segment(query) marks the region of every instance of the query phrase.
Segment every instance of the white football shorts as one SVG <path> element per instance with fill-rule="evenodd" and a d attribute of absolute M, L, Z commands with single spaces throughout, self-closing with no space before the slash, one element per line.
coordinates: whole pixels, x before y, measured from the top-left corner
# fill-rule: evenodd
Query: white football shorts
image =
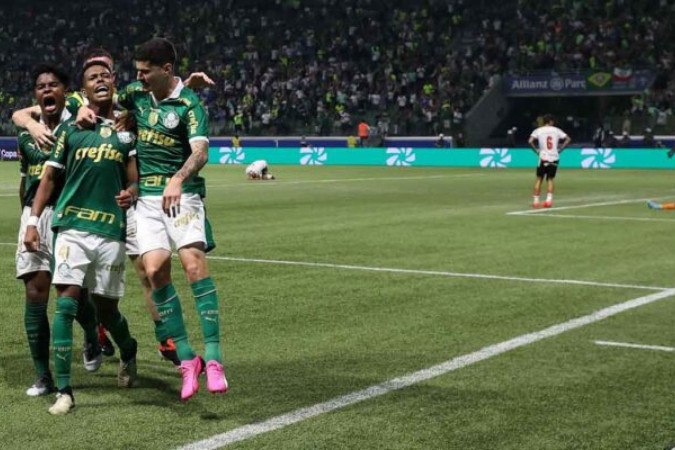
<path fill-rule="evenodd" d="M 118 299 L 122 297 L 124 293 L 125 247 L 123 242 L 88 232 L 74 229 L 58 230 L 54 247 L 54 271 L 52 285 L 75 285 L 88 288 L 94 294 Z"/>
<path fill-rule="evenodd" d="M 26 225 L 27 221 L 30 216 L 31 207 L 25 206 L 22 212 L 18 237 L 18 242 L 16 254 L 16 277 L 21 278 L 26 275 L 34 272 L 41 271 L 51 272 L 51 261 L 53 238 L 53 233 L 51 227 L 53 212 L 53 208 L 49 206 L 45 208 L 40 217 L 38 223 L 37 228 L 40 238 L 39 250 L 35 252 L 28 252 L 23 243 L 26 230 Z"/>

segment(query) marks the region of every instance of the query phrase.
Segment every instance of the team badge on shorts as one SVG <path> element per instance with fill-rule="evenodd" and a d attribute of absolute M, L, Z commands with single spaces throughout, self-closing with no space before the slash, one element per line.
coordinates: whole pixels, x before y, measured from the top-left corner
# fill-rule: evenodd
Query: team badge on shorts
<path fill-rule="evenodd" d="M 155 111 L 154 110 L 150 112 L 148 119 L 150 126 L 153 126 L 157 124 L 159 119 L 159 114 Z"/>
<path fill-rule="evenodd" d="M 61 262 L 58 267 L 58 271 L 59 275 L 63 277 L 67 277 L 70 273 L 71 269 L 69 265 L 65 262 Z"/>
<path fill-rule="evenodd" d="M 112 134 L 112 130 L 108 127 L 101 127 L 100 131 L 99 133 L 101 137 L 105 138 L 109 138 Z"/>
<path fill-rule="evenodd" d="M 179 118 L 177 114 L 173 111 L 169 111 L 164 117 L 163 120 L 163 124 L 166 128 L 171 129 L 172 129 L 178 126 L 179 122 Z"/>

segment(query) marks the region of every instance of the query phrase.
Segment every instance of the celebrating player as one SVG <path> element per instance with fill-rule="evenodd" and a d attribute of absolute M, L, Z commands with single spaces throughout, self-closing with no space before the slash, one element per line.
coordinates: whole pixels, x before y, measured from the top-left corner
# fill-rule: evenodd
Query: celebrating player
<path fill-rule="evenodd" d="M 113 97 L 114 89 L 112 71 L 104 62 L 97 60 L 86 64 L 83 70 L 83 87 L 87 97 L 99 120 L 94 130 L 81 130 L 71 121 L 58 131 L 56 145 L 48 161 L 32 207 L 24 242 L 29 251 L 37 251 L 42 239 L 36 227 L 48 200 L 54 191 L 56 171 L 65 172 L 64 186 L 56 206 L 52 228 L 58 230 L 54 251 L 56 273 L 53 280 L 58 294 L 53 337 L 54 362 L 58 392 L 56 401 L 49 409 L 49 413 L 58 415 L 67 414 L 75 404 L 70 375 L 72 352 L 72 322 L 77 312 L 82 286 L 90 286 L 99 319 L 107 328 L 120 349 L 120 364 L 118 372 L 118 386 L 131 387 L 135 383 L 137 342 L 130 334 L 126 318 L 119 311 L 118 304 L 124 290 L 124 264 L 125 214 L 121 207 L 129 205 L 137 190 L 137 176 L 133 135 L 127 132 L 113 131 Z"/>
<path fill-rule="evenodd" d="M 274 180 L 275 178 L 269 171 L 269 167 L 266 160 L 257 160 L 252 163 L 245 168 L 245 173 L 248 179 L 253 180 Z"/>

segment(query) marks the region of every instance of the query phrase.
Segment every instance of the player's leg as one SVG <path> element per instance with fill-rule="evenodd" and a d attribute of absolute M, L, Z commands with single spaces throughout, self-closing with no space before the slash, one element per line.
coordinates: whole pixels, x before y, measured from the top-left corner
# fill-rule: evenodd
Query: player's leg
<path fill-rule="evenodd" d="M 143 291 L 143 295 L 146 306 L 155 326 L 155 335 L 156 339 L 159 344 L 159 353 L 165 359 L 172 362 L 176 366 L 180 366 L 180 361 L 178 358 L 175 345 L 173 340 L 162 323 L 161 319 L 152 297 L 152 289 L 143 264 L 143 258 L 133 254 L 128 254 L 141 285 Z"/>
<path fill-rule="evenodd" d="M 553 205 L 554 184 L 554 180 L 556 176 L 557 170 L 557 164 L 551 162 L 546 168 L 547 195 L 546 200 L 543 205 L 545 208 L 549 208 Z"/>
<path fill-rule="evenodd" d="M 96 307 L 100 321 L 108 331 L 120 350 L 120 364 L 118 372 L 118 385 L 122 387 L 131 387 L 136 381 L 136 364 L 137 342 L 130 334 L 127 319 L 119 310 L 119 299 L 124 296 L 125 246 L 123 242 L 105 237 L 99 236 L 92 236 L 96 244 L 92 263 L 94 283 L 92 289 L 92 298 Z"/>
<path fill-rule="evenodd" d="M 25 288 L 25 300 L 24 323 L 31 355 L 37 378 L 35 382 L 25 393 L 30 396 L 37 396 L 49 394 L 55 389 L 52 374 L 49 367 L 50 327 L 47 312 L 51 275 L 49 271 L 38 271 L 27 274 L 23 277 Z"/>
<path fill-rule="evenodd" d="M 208 272 L 206 257 L 203 249 L 205 244 L 201 243 L 180 247 L 179 256 L 185 272 L 191 287 L 203 334 L 205 349 L 204 358 L 206 362 L 207 387 L 210 392 L 217 393 L 223 393 L 227 391 L 228 387 L 222 363 L 219 329 L 219 301 L 216 287 Z"/>
<path fill-rule="evenodd" d="M 540 197 L 541 187 L 544 175 L 543 165 L 540 163 L 536 170 L 536 177 L 533 189 L 533 200 L 532 204 L 534 208 L 539 208 L 540 204 Z"/>

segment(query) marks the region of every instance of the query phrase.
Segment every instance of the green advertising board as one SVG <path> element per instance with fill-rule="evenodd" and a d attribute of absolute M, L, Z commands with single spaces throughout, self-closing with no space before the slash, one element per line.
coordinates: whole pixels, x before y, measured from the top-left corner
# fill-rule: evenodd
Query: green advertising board
<path fill-rule="evenodd" d="M 235 147 L 210 147 L 209 152 L 209 164 L 248 164 L 257 160 L 265 160 L 272 165 L 360 165 L 383 166 L 443 167 L 523 168 L 535 167 L 539 158 L 529 148 L 473 148 L 451 149 L 395 147 L 379 148 L 308 147 L 302 148 Z M 561 155 L 560 167 L 592 169 L 672 169 L 675 165 L 675 161 L 668 158 L 666 149 L 586 148 L 568 148 Z"/>

